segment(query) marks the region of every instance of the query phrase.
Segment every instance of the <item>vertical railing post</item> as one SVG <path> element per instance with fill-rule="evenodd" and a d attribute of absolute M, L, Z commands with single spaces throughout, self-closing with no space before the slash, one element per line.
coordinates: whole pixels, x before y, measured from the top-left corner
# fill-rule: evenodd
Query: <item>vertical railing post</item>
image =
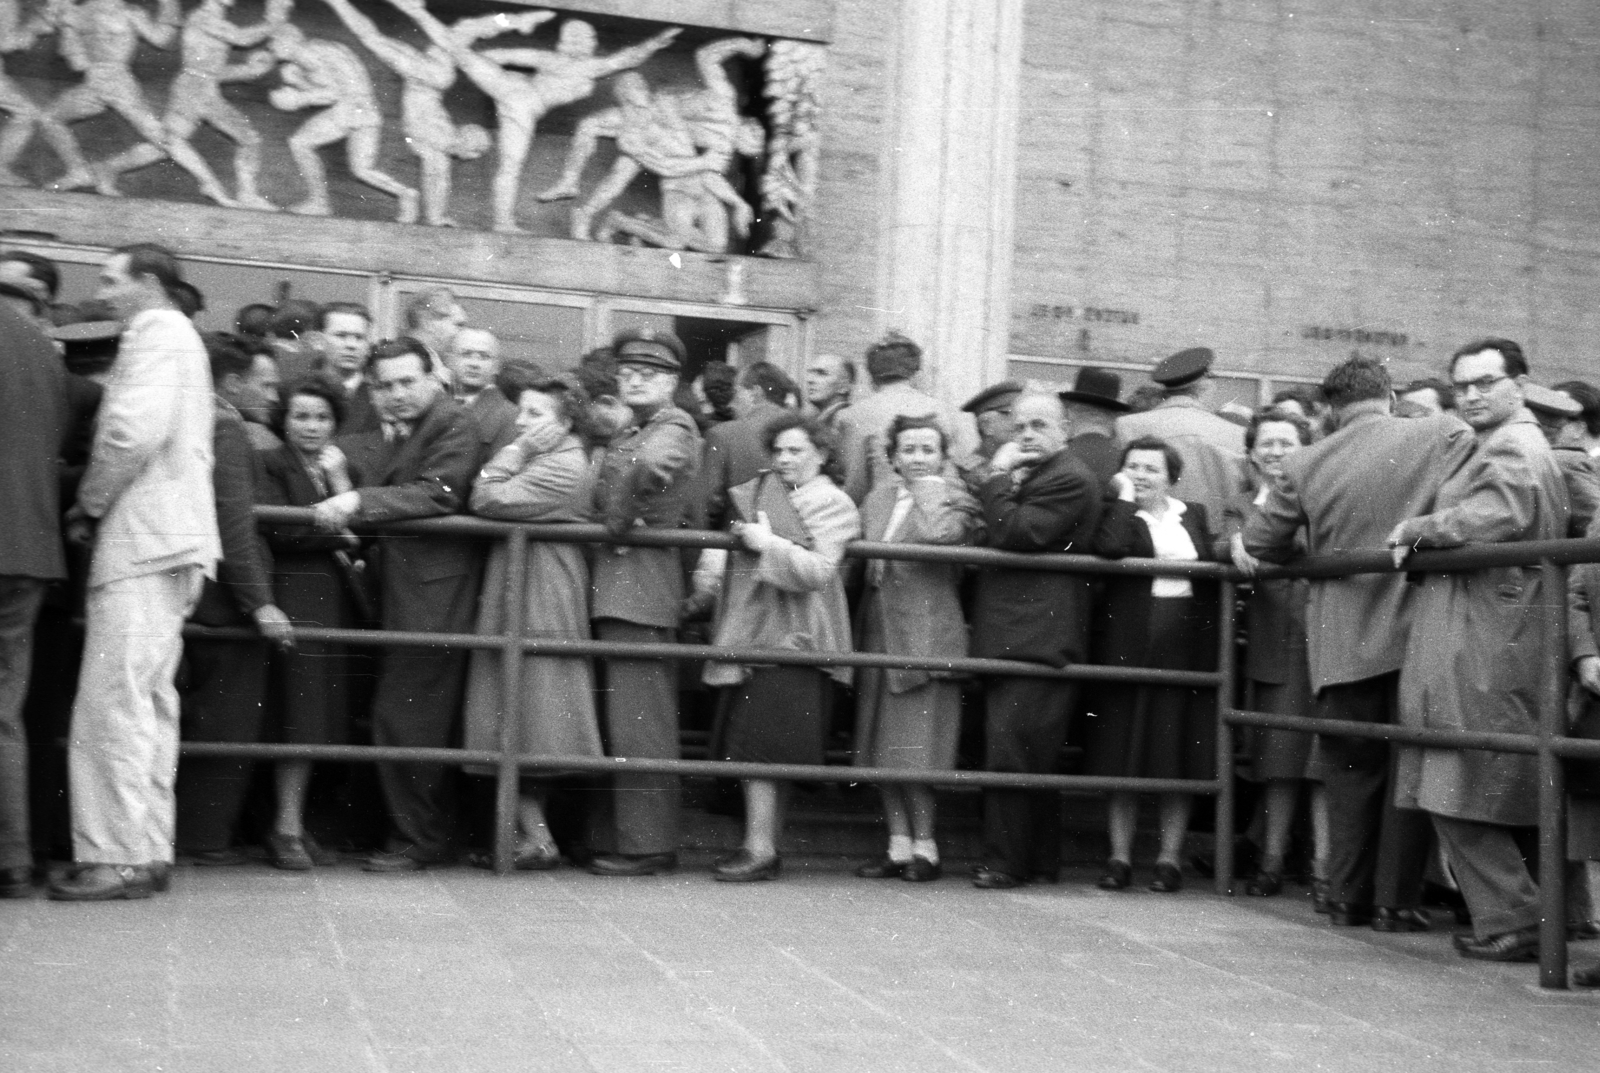
<path fill-rule="evenodd" d="M 1231 895 L 1234 865 L 1235 806 L 1232 733 L 1228 715 L 1234 706 L 1236 655 L 1235 621 L 1237 596 L 1235 582 L 1225 579 L 1220 586 L 1219 630 L 1216 701 L 1217 720 L 1216 737 L 1216 775 L 1218 786 L 1215 803 L 1214 885 L 1218 895 Z"/>
<path fill-rule="evenodd" d="M 1550 749 L 1554 740 L 1566 735 L 1567 640 L 1567 593 L 1565 568 L 1547 559 L 1540 564 L 1545 653 L 1544 687 L 1539 700 L 1539 881 L 1541 908 L 1540 947 L 1540 987 L 1550 989 L 1567 989 L 1567 922 L 1565 877 L 1567 850 L 1565 786 L 1563 760 Z"/>
<path fill-rule="evenodd" d="M 503 632 L 501 638 L 501 706 L 499 715 L 497 748 L 499 752 L 496 775 L 494 847 L 494 866 L 497 874 L 506 874 L 513 870 L 520 773 L 515 761 L 515 732 L 523 713 L 522 684 L 523 651 L 521 646 L 525 615 L 527 560 L 527 533 L 518 527 L 507 536 L 507 567 L 505 575 Z"/>

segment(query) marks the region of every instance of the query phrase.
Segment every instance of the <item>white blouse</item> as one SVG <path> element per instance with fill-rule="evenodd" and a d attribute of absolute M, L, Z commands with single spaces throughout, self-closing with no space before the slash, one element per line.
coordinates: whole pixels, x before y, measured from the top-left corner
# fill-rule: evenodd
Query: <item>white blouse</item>
<path fill-rule="evenodd" d="M 1144 510 L 1138 510 L 1135 515 L 1146 522 L 1151 535 L 1155 558 L 1159 561 L 1198 561 L 1199 554 L 1189 533 L 1182 524 L 1182 518 L 1186 510 L 1186 504 L 1168 496 L 1166 510 L 1160 519 Z M 1179 577 L 1157 577 L 1152 579 L 1151 595 L 1156 598 L 1190 597 L 1194 594 L 1190 579 Z"/>

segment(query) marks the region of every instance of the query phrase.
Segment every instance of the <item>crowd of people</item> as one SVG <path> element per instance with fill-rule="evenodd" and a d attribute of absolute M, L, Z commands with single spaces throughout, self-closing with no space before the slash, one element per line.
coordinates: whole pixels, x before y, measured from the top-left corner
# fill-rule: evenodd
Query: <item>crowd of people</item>
<path fill-rule="evenodd" d="M 1413 550 L 1595 534 L 1600 390 L 1583 382 L 1537 386 L 1516 342 L 1482 338 L 1454 352 L 1445 379 L 1394 387 L 1383 364 L 1357 354 L 1254 412 L 1211 408 L 1213 352 L 1194 347 L 1160 361 L 1137 409 L 1114 371 L 1083 367 L 1069 390 L 1008 381 L 984 389 L 957 413 L 915 387 L 920 348 L 893 332 L 855 361 L 819 354 L 798 383 L 772 364 L 691 363 L 671 331 L 636 328 L 588 355 L 512 354 L 442 286 L 421 290 L 405 309 L 405 334 L 381 341 L 364 306 L 299 300 L 240 310 L 232 331 L 200 333 L 192 319 L 204 299 L 169 249 L 141 243 L 108 255 L 93 299 L 62 305 L 56 266 L 34 253 L 0 252 L 0 338 L 7 364 L 0 532 L 0 896 L 28 897 L 37 883 L 23 708 L 61 694 L 60 674 L 35 675 L 34 626 L 48 600 L 82 609 L 82 658 L 66 717 L 72 867 L 48 882 L 56 900 L 139 899 L 168 888 L 176 853 L 204 865 L 235 864 L 253 765 L 229 756 L 177 760 L 180 736 L 193 740 L 499 749 L 566 757 L 680 757 L 679 663 L 642 654 L 523 657 L 514 707 L 500 653 L 409 642 L 372 651 L 306 639 L 304 627 L 373 627 L 404 634 L 500 634 L 515 620 L 527 637 L 671 645 L 697 624 L 728 657 L 689 667 L 718 692 L 710 755 L 755 764 L 823 764 L 839 699 L 853 696 L 855 764 L 936 772 L 957 766 L 966 709 L 981 718 L 982 764 L 988 771 L 1057 774 L 1072 742 L 1088 775 L 1195 781 L 1217 778 L 1215 695 L 1200 688 L 1008 675 L 967 682 L 936 665 L 960 657 L 1204 672 L 1218 666 L 1218 586 L 1198 575 L 1117 576 L 844 556 L 852 540 L 1232 564 L 1245 575 L 1302 557 L 1389 547 L 1398 567 Z M 1245 736 L 1240 774 L 1260 787 L 1247 894 L 1273 897 L 1292 875 L 1296 813 L 1305 800 L 1316 907 L 1335 925 L 1426 931 L 1425 874 L 1456 890 L 1473 927 L 1455 945 L 1473 959 L 1529 960 L 1538 947 L 1533 757 L 1264 730 Z M 1529 733 L 1538 727 L 1547 603 L 1568 604 L 1573 732 L 1600 731 L 1600 565 L 1573 570 L 1569 593 L 1548 593 L 1536 568 L 1250 583 L 1242 676 L 1253 708 L 1355 722 Z M 515 868 L 544 871 L 574 860 L 598 876 L 652 876 L 678 867 L 683 794 L 675 775 L 616 775 L 577 843 L 553 830 L 561 773 L 540 772 L 519 784 Z M 378 762 L 388 837 L 364 859 L 369 872 L 408 872 L 492 855 L 466 852 L 459 771 L 440 763 Z M 1058 881 L 1062 809 L 1056 794 L 996 788 L 983 794 L 984 853 L 970 880 L 984 890 Z M 532 542 L 520 569 L 505 546 L 459 536 L 383 537 L 383 524 L 463 513 L 529 524 L 601 523 L 616 538 L 641 530 L 726 529 L 734 549 Z M 856 875 L 927 883 L 943 874 L 932 788 L 902 782 L 881 787 L 887 847 Z M 313 764 L 275 762 L 264 848 L 274 867 L 303 871 L 334 860 L 306 822 Z M 744 838 L 712 873 L 726 883 L 778 878 L 787 784 L 743 779 Z M 1572 763 L 1570 932 L 1594 935 L 1583 862 L 1600 855 L 1600 778 Z M 1151 892 L 1181 890 L 1193 794 L 1160 793 Z M 1104 891 L 1132 887 L 1140 796 L 1109 794 Z M 744 663 L 750 649 L 886 653 L 915 666 L 872 670 Z M 257 523 L 256 505 L 310 507 L 311 524 Z M 249 629 L 252 641 L 183 635 L 185 623 Z"/>

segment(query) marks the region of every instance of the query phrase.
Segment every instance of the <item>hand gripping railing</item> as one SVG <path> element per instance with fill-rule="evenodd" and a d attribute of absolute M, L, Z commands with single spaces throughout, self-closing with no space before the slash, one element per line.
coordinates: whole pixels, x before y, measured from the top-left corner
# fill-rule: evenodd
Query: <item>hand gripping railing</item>
<path fill-rule="evenodd" d="M 528 542 L 611 543 L 659 547 L 736 548 L 733 538 L 721 532 L 640 529 L 616 539 L 599 525 L 516 524 L 456 516 L 380 526 L 382 538 L 471 537 L 506 540 L 508 548 L 506 631 L 493 635 L 295 627 L 302 639 L 372 646 L 431 646 L 500 651 L 504 702 L 497 749 L 184 742 L 184 755 L 346 761 L 403 761 L 488 765 L 496 767 L 495 870 L 512 870 L 518 772 L 531 771 L 697 775 L 716 777 L 1051 790 L 1207 793 L 1216 797 L 1215 890 L 1232 894 L 1235 820 L 1232 726 L 1257 726 L 1437 747 L 1532 753 L 1540 757 L 1541 986 L 1566 987 L 1564 884 L 1565 814 L 1562 759 L 1600 759 L 1600 743 L 1564 737 L 1565 631 L 1565 563 L 1600 562 L 1600 540 L 1529 542 L 1414 554 L 1402 568 L 1408 571 L 1456 571 L 1539 564 L 1545 575 L 1547 636 L 1562 640 L 1543 655 L 1549 664 L 1538 735 L 1433 730 L 1241 711 L 1234 703 L 1236 585 L 1244 575 L 1221 563 L 1177 563 L 1059 554 L 1020 554 L 980 548 L 853 542 L 847 556 L 1100 575 L 1175 576 L 1217 580 L 1220 586 L 1217 671 L 1195 672 L 1075 664 L 1060 668 L 1011 660 L 899 657 L 876 653 L 825 653 L 688 644 L 657 644 L 521 637 Z M 570 657 L 617 657 L 723 661 L 777 665 L 912 668 L 971 674 L 1185 686 L 1215 689 L 1218 724 L 1215 779 L 1195 780 L 898 769 L 512 753 L 512 714 L 520 710 L 522 654 Z M 1259 576 L 1324 578 L 1396 570 L 1387 552 L 1335 556 L 1263 568 Z M 261 522 L 304 525 L 313 522 L 310 508 L 257 507 Z M 259 639 L 253 630 L 187 627 L 188 636 L 217 639 Z"/>

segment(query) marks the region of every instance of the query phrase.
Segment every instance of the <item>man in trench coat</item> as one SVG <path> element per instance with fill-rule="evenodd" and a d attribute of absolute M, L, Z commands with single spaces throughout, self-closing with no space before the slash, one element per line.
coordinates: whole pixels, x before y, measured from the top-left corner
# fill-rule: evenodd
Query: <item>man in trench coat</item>
<path fill-rule="evenodd" d="M 1536 734 L 1547 649 L 1560 639 L 1547 635 L 1542 603 L 1565 600 L 1565 592 L 1547 592 L 1537 567 L 1498 567 L 1479 571 L 1429 574 L 1421 588 L 1400 682 L 1402 724 L 1436 729 Z M 1565 535 L 1570 503 L 1561 470 L 1536 420 L 1523 404 L 1522 385 L 1529 369 L 1518 344 L 1506 339 L 1486 339 L 1463 346 L 1452 359 L 1451 373 L 1462 417 L 1476 432 L 1476 443 L 1464 466 L 1440 488 L 1433 512 L 1401 523 L 1390 537 L 1398 562 L 1413 548 L 1448 548 L 1471 544 L 1557 539 Z M 1537 822 L 1538 773 L 1535 755 L 1409 747 L 1400 749 L 1396 775 L 1396 805 L 1428 811 L 1473 918 L 1474 935 L 1456 940 L 1462 956 L 1501 961 L 1530 960 L 1538 955 L 1538 891 L 1513 835 Z"/>

